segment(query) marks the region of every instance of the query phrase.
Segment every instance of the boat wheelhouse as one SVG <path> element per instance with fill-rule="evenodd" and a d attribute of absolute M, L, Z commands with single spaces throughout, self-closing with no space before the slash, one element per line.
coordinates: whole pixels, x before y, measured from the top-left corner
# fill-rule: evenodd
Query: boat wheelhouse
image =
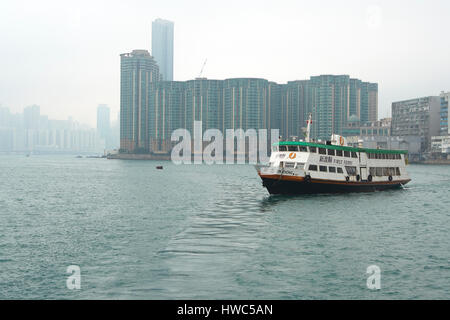
<path fill-rule="evenodd" d="M 344 137 L 333 135 L 332 140 L 324 143 L 305 141 L 287 141 L 275 143 L 272 147 L 272 151 L 269 165 L 256 168 L 265 186 L 271 194 L 298 194 L 352 192 L 363 192 L 399 188 L 411 180 L 406 172 L 407 158 L 407 151 L 403 150 L 369 149 L 346 146 Z M 309 136 L 309 122 L 307 138 Z"/>

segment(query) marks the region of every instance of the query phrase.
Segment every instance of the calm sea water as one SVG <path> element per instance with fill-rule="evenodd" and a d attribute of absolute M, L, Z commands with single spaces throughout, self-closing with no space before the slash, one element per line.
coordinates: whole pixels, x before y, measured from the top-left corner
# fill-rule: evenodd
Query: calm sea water
<path fill-rule="evenodd" d="M 357 194 L 302 196 L 268 196 L 252 166 L 246 165 L 174 165 L 169 162 L 80 159 L 64 156 L 0 156 L 0 299 L 43 299 L 285 299 L 450 299 L 450 167 L 410 165 L 408 169 L 413 180 L 404 190 Z M 81 290 L 71 290 L 66 288 L 66 267 L 77 264 L 81 270 Z M 375 264 L 381 268 L 381 290 L 368 290 L 366 268 Z M 164 170 L 154 169 L 159 164 L 164 164 Z"/>

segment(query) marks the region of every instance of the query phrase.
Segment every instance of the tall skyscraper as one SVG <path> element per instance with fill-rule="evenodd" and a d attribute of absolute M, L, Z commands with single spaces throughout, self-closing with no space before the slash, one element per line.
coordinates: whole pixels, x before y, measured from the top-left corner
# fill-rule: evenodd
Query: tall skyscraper
<path fill-rule="evenodd" d="M 152 84 L 160 80 L 159 68 L 154 59 L 147 50 L 134 50 L 130 53 L 121 54 L 121 77 L 120 100 L 120 147 L 122 152 L 148 152 L 150 147 L 149 134 L 149 123 L 154 119 L 149 116 L 149 110 Z"/>
<path fill-rule="evenodd" d="M 156 61 L 159 67 L 160 72 L 162 76 L 164 81 L 173 81 L 173 59 L 174 23 L 170 21 L 161 19 L 157 19 L 152 22 L 152 54 Z"/>
<path fill-rule="evenodd" d="M 111 141 L 111 136 L 110 115 L 110 109 L 107 105 L 103 104 L 100 104 L 97 108 L 97 131 L 100 137 L 105 140 L 105 142 L 106 148 L 110 148 Z"/>

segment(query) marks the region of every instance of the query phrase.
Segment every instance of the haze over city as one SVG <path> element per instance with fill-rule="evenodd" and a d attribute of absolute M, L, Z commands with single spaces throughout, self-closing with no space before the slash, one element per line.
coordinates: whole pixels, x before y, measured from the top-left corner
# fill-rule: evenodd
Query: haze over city
<path fill-rule="evenodd" d="M 292 80 L 308 79 L 311 75 L 330 74 L 345 74 L 379 84 L 379 118 L 389 116 L 392 102 L 405 99 L 438 94 L 450 88 L 450 44 L 444 39 L 448 27 L 447 14 L 450 10 L 449 1 L 314 1 L 229 1 L 225 3 L 206 1 L 74 1 L 70 3 L 54 1 L 1 1 L 0 6 L 0 71 L 0 105 L 20 113 L 24 107 L 33 104 L 41 105 L 41 112 L 55 119 L 64 119 L 69 116 L 94 126 L 96 121 L 96 106 L 103 103 L 110 105 L 113 120 L 119 110 L 120 60 L 118 55 L 136 49 L 151 49 L 151 22 L 158 17 L 175 22 L 174 53 L 174 80 L 184 81 L 197 77 L 205 60 L 207 60 L 202 76 L 211 79 L 223 79 L 237 77 L 258 77 L 282 83 Z"/>

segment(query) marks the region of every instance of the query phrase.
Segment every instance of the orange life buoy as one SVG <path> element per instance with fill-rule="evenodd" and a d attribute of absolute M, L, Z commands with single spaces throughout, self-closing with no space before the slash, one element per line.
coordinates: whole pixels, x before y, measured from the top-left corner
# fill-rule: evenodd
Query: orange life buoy
<path fill-rule="evenodd" d="M 340 145 L 343 146 L 344 144 L 344 139 L 341 135 L 340 140 Z"/>
<path fill-rule="evenodd" d="M 296 158 L 296 154 L 292 152 L 292 153 L 289 154 L 289 158 L 291 159 L 295 159 Z"/>

